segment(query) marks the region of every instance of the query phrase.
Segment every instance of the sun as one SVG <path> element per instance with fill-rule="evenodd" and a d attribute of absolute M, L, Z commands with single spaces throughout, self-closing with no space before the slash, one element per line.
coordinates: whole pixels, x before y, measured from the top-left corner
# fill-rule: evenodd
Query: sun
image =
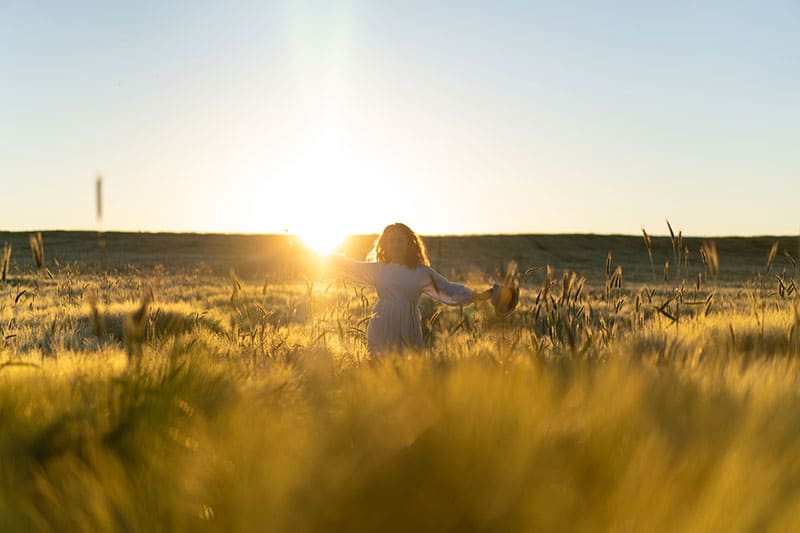
<path fill-rule="evenodd" d="M 317 228 L 315 231 L 301 232 L 297 236 L 305 247 L 317 254 L 323 256 L 331 254 L 337 251 L 344 242 L 345 236 L 339 232 L 335 231 L 328 231 L 322 228 Z"/>
<path fill-rule="evenodd" d="M 272 207 L 272 214 L 282 215 L 289 232 L 299 238 L 308 249 L 320 255 L 328 255 L 337 251 L 347 236 L 355 233 L 364 224 L 363 191 L 369 183 L 370 170 L 364 164 L 365 157 L 358 151 L 357 147 L 335 132 L 319 133 L 319 137 L 309 144 L 304 156 L 290 161 L 279 171 L 282 194 L 273 195 L 282 199 Z"/>

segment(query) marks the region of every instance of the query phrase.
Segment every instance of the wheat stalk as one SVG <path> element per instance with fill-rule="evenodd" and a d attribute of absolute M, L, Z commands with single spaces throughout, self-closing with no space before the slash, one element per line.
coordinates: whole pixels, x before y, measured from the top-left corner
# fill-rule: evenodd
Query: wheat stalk
<path fill-rule="evenodd" d="M 125 318 L 123 329 L 123 337 L 124 339 L 129 361 L 135 356 L 141 356 L 142 352 L 142 345 L 144 341 L 148 314 L 148 309 L 153 297 L 149 293 L 145 293 L 142 297 L 139 307 L 132 313 Z"/>
<path fill-rule="evenodd" d="M 4 282 L 7 280 L 8 270 L 10 263 L 10 259 L 12 251 L 12 246 L 8 243 L 4 243 L 3 247 L 2 258 L 2 264 L 1 273 L 2 281 Z"/>
<path fill-rule="evenodd" d="M 37 232 L 37 233 L 29 235 L 29 241 L 34 261 L 36 265 L 37 269 L 41 270 L 44 266 L 44 253 L 42 237 L 41 232 Z"/>
<path fill-rule="evenodd" d="M 611 288 L 621 289 L 622 285 L 623 275 L 622 265 L 617 265 L 616 269 L 615 269 L 610 281 Z"/>
<path fill-rule="evenodd" d="M 656 275 L 655 276 L 654 264 L 651 239 L 644 228 L 642 228 L 642 231 L 645 245 L 648 252 L 651 268 L 653 280 L 655 281 Z"/>
<path fill-rule="evenodd" d="M 717 278 L 719 271 L 719 261 L 715 242 L 711 241 L 712 242 L 704 242 L 700 248 L 701 258 L 715 280 Z"/>
<path fill-rule="evenodd" d="M 670 223 L 669 220 L 666 220 L 667 225 L 669 230 L 671 243 L 673 249 L 673 253 L 674 263 L 677 267 L 677 275 L 680 276 L 680 269 L 681 265 L 680 258 L 680 251 L 682 248 L 682 231 L 679 231 L 678 235 L 676 236 Z"/>
<path fill-rule="evenodd" d="M 88 290 L 87 297 L 87 301 L 90 307 L 92 323 L 98 342 L 101 342 L 105 334 L 106 329 L 105 326 L 105 321 L 99 307 L 99 295 L 96 289 Z"/>
<path fill-rule="evenodd" d="M 688 246 L 684 246 L 683 250 L 684 254 L 684 261 L 685 275 L 688 280 L 689 276 L 689 250 Z"/>
<path fill-rule="evenodd" d="M 777 253 L 779 244 L 777 240 L 773 244 L 769 252 L 767 262 L 767 266 L 766 270 L 768 274 L 769 273 Z"/>

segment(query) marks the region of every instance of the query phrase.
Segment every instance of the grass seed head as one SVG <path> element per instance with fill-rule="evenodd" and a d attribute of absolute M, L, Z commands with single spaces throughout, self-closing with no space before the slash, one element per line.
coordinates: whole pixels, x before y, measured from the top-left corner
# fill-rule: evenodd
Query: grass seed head
<path fill-rule="evenodd" d="M 779 243 L 776 241 L 772 245 L 768 255 L 767 264 L 767 272 L 769 273 L 770 271 L 778 250 Z"/>
<path fill-rule="evenodd" d="M 8 243 L 4 243 L 3 247 L 2 256 L 2 261 L 0 261 L 0 267 L 1 281 L 5 282 L 7 280 L 8 270 L 10 263 L 10 259 L 12 251 L 12 246 Z"/>
<path fill-rule="evenodd" d="M 29 234 L 29 241 L 34 261 L 36 265 L 37 269 L 41 270 L 44 266 L 44 255 L 43 242 L 41 232 Z"/>
<path fill-rule="evenodd" d="M 652 250 L 652 242 L 649 236 L 644 228 L 642 228 L 643 237 L 645 246 L 649 251 Z"/>
<path fill-rule="evenodd" d="M 715 241 L 703 242 L 700 250 L 701 258 L 711 274 L 715 278 L 719 275 L 719 262 Z"/>

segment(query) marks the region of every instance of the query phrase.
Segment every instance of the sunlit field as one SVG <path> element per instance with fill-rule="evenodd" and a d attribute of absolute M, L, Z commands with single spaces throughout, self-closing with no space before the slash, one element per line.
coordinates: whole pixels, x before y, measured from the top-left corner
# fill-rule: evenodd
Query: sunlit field
<path fill-rule="evenodd" d="M 449 278 L 480 288 L 490 285 L 512 259 L 517 262 L 523 296 L 515 313 L 501 320 L 487 303 L 460 308 L 421 301 L 427 348 L 423 354 L 370 360 L 366 351 L 366 326 L 376 293 L 326 277 L 312 253 L 291 237 L 108 235 L 45 233 L 41 269 L 32 261 L 27 235 L 0 234 L 14 246 L 0 293 L 0 531 L 788 531 L 800 529 L 800 321 L 796 238 L 704 239 L 580 236 L 511 236 L 426 239 L 434 266 Z M 350 240 L 346 253 L 362 258 L 371 238 Z"/>

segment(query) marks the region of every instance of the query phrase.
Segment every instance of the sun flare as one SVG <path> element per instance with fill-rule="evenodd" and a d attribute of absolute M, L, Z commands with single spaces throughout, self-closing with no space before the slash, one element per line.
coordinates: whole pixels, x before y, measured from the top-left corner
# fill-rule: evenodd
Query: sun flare
<path fill-rule="evenodd" d="M 304 157 L 291 160 L 278 172 L 283 191 L 279 196 L 284 200 L 274 208 L 275 214 L 283 215 L 288 232 L 296 235 L 306 248 L 320 255 L 326 255 L 336 252 L 347 236 L 359 232 L 370 218 L 369 206 L 365 204 L 365 193 L 370 175 L 374 175 L 374 170 L 365 163 L 365 157 L 354 144 L 348 143 L 345 135 L 323 129 L 310 145 Z M 375 191 L 374 185 L 368 190 Z"/>
<path fill-rule="evenodd" d="M 298 234 L 298 237 L 304 246 L 317 254 L 322 256 L 334 253 L 343 244 L 345 236 L 338 232 L 334 231 L 326 231 L 318 229 L 312 232 L 306 232 Z"/>

